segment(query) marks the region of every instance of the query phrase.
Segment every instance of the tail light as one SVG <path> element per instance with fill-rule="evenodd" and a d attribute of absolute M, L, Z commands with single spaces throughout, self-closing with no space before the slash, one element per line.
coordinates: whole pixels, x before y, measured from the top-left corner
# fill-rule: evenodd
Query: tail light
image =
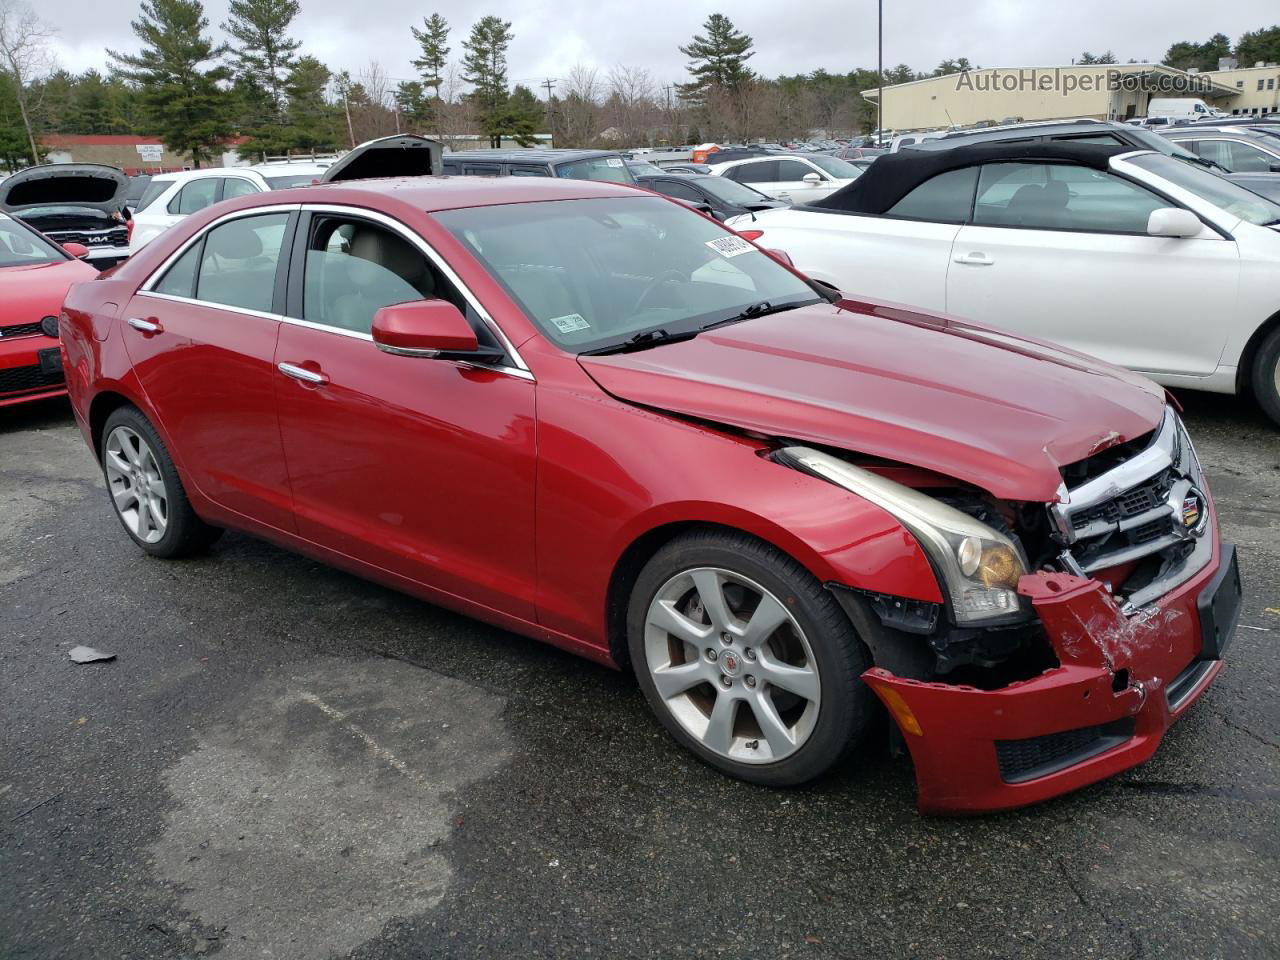
<path fill-rule="evenodd" d="M 748 229 L 738 231 L 739 235 L 745 239 L 754 242 L 763 236 L 764 231 L 760 230 Z"/>
<path fill-rule="evenodd" d="M 134 222 L 132 218 L 126 221 L 127 238 L 127 242 L 131 243 L 134 229 Z"/>

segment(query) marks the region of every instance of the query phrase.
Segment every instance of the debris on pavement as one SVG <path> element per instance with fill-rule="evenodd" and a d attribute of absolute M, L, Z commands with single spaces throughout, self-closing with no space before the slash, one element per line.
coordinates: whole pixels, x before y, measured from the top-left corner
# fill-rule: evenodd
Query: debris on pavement
<path fill-rule="evenodd" d="M 110 661 L 115 659 L 116 654 L 104 652 L 88 646 L 78 645 L 69 651 L 69 657 L 78 664 Z"/>

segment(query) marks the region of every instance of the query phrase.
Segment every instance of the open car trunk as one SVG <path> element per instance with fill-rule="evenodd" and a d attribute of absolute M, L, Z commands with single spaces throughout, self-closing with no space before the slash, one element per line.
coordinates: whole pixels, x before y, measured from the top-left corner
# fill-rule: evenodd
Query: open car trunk
<path fill-rule="evenodd" d="M 405 134 L 371 140 L 357 146 L 329 167 L 320 178 L 320 182 L 332 182 L 376 178 L 439 175 L 442 171 L 442 145 L 437 141 L 417 135 Z"/>
<path fill-rule="evenodd" d="M 128 190 L 128 178 L 117 168 L 95 164 L 45 164 L 20 170 L 0 183 L 0 210 L 20 215 L 26 210 L 41 207 L 76 207 L 109 215 L 124 206 Z"/>

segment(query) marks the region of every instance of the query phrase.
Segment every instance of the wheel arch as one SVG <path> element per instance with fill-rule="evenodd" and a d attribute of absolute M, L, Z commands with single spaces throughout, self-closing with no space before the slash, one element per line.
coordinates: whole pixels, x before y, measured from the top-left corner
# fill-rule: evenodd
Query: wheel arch
<path fill-rule="evenodd" d="M 1252 369 L 1258 352 L 1262 344 L 1272 332 L 1280 328 L 1280 310 L 1262 322 L 1250 337 L 1241 353 L 1237 367 L 1236 390 L 1240 396 L 1253 397 Z"/>
<path fill-rule="evenodd" d="M 107 420 L 114 411 L 124 406 L 138 406 L 133 399 L 122 393 L 112 390 L 104 390 L 96 395 L 91 402 L 88 413 L 88 422 L 92 447 L 95 455 L 101 462 L 102 431 Z"/>

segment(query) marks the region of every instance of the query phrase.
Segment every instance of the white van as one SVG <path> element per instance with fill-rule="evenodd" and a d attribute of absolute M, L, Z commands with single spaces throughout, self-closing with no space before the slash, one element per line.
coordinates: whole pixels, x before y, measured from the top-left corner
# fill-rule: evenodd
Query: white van
<path fill-rule="evenodd" d="M 1202 99 L 1194 98 L 1154 98 L 1149 101 L 1148 108 L 1148 118 L 1157 117 L 1197 119 L 1225 116 L 1222 112 L 1207 105 Z"/>

